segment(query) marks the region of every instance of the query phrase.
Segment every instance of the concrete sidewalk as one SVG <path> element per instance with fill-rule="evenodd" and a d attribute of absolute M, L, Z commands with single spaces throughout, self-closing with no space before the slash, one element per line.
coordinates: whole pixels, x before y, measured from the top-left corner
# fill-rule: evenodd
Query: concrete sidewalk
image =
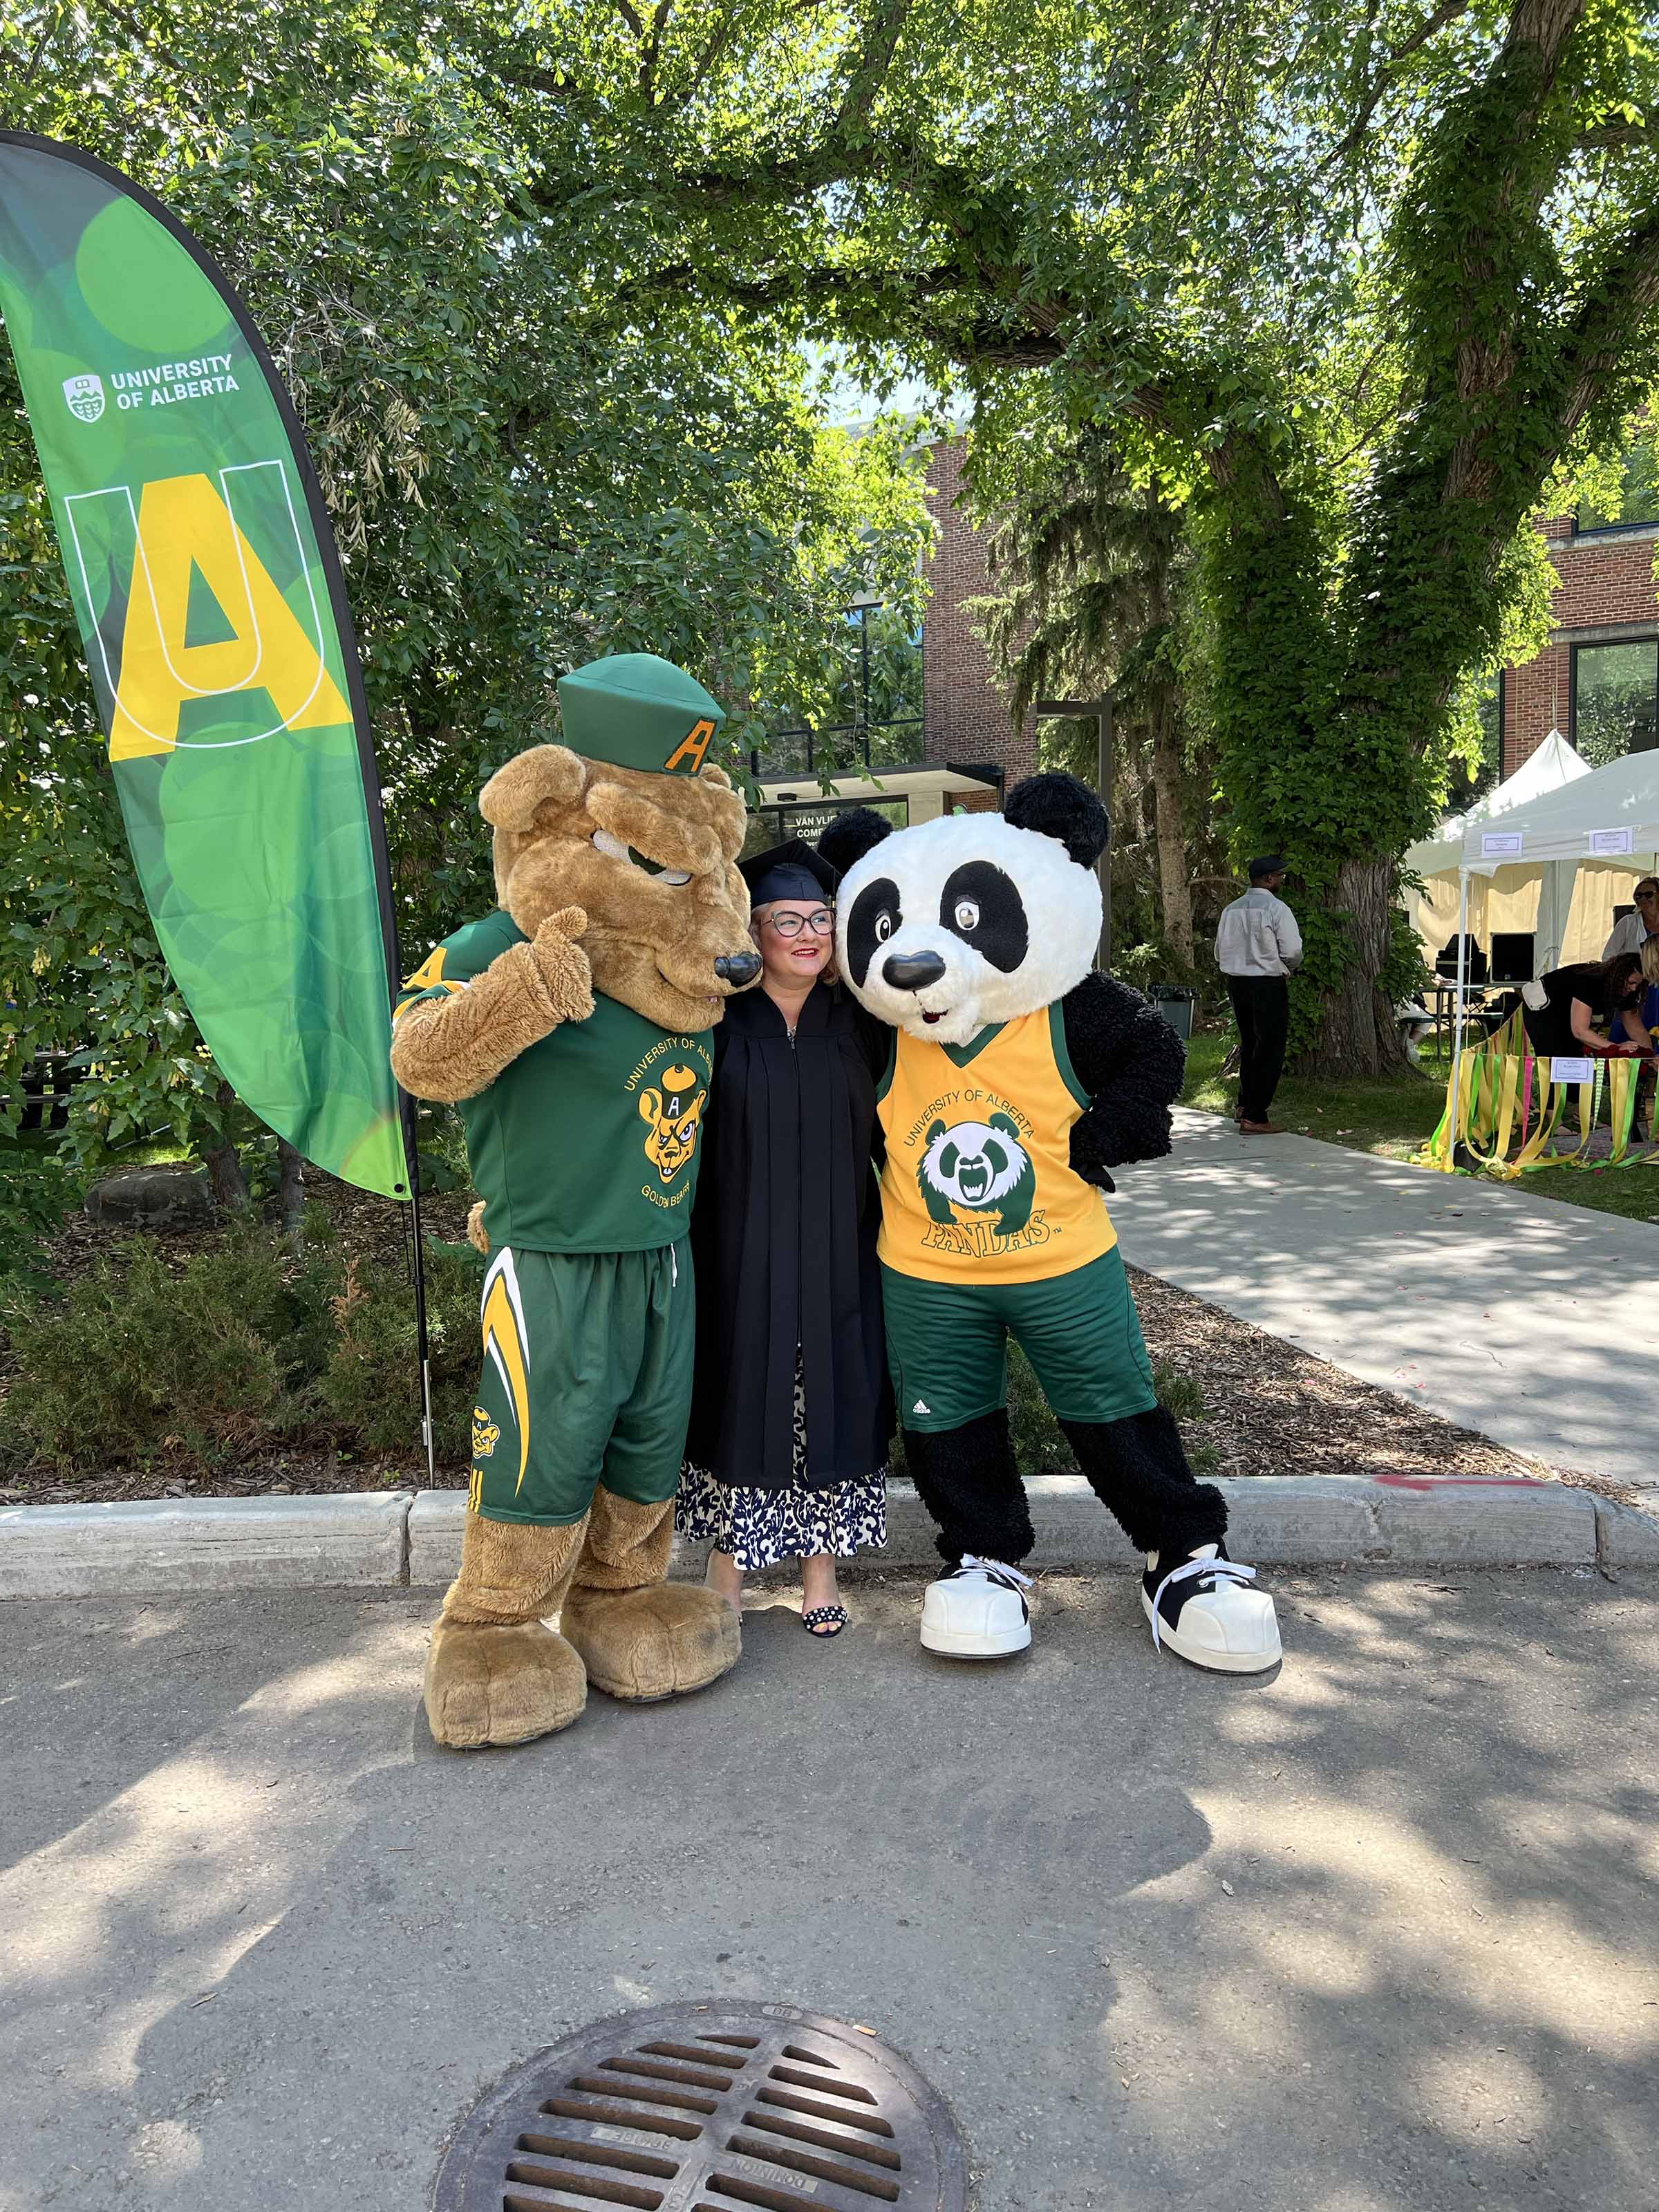
<path fill-rule="evenodd" d="M 1659 1227 L 1529 1196 L 1523 1190 L 1422 1170 L 1296 1135 L 1246 1140 L 1221 1116 L 1178 1110 L 1173 1157 L 1121 1171 L 1112 1206 L 1126 1260 L 1326 1360 L 1545 1464 L 1649 1486 L 1659 1481 L 1650 1409 L 1659 1403 Z"/>
<path fill-rule="evenodd" d="M 1261 1684 L 1204 1677 L 1152 1652 L 1130 1578 L 1043 1583 L 1030 1657 L 984 1670 L 926 1658 L 915 1646 L 914 1587 L 860 1589 L 852 1631 L 825 1647 L 781 1608 L 749 1614 L 739 1669 L 700 1698 L 632 1710 L 597 1697 L 570 1733 L 515 1752 L 454 1757 L 431 1746 L 417 1705 L 430 1597 L 405 1593 L 10 1607 L 0 1789 L 0 2063 L 7 2086 L 0 2211 L 423 2212 L 444 2134 L 495 2075 L 578 2024 L 631 2007 L 725 1994 L 801 2005 L 866 2024 L 901 2047 L 954 2105 L 977 2173 L 977 2212 L 1442 2212 L 1454 2204 L 1653 2212 L 1659 2159 L 1659 1966 L 1651 1881 L 1659 1765 L 1659 1580 L 1577 1572 L 1275 1577 L 1287 1662 Z"/>

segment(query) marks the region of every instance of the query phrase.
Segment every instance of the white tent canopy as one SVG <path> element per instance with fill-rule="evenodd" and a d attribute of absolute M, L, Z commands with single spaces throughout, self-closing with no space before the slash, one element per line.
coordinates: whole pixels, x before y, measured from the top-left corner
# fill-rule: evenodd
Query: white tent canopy
<path fill-rule="evenodd" d="M 1494 817 L 1465 825 L 1460 873 L 1459 988 L 1455 1008 L 1451 1127 L 1457 1129 L 1464 1018 L 1465 942 L 1471 884 L 1497 884 L 1506 876 L 1537 880 L 1540 887 L 1534 972 L 1536 977 L 1559 963 L 1567 935 L 1567 919 L 1577 882 L 1616 872 L 1632 881 L 1659 856 L 1659 749 L 1632 754 Z"/>
<path fill-rule="evenodd" d="M 1443 821 L 1436 836 L 1411 847 L 1405 856 L 1406 867 L 1422 877 L 1456 876 L 1462 863 L 1464 831 L 1589 775 L 1589 766 L 1558 731 L 1553 731 L 1514 774 L 1462 811 Z"/>
<path fill-rule="evenodd" d="M 1473 874 L 1491 876 L 1504 866 L 1570 860 L 1583 865 L 1632 865 L 1636 856 L 1651 856 L 1659 847 L 1659 750 L 1632 754 L 1506 811 L 1500 820 L 1468 823 L 1462 839 L 1462 866 Z"/>
<path fill-rule="evenodd" d="M 1592 772 L 1571 747 L 1553 732 L 1513 777 L 1406 855 L 1406 866 L 1424 878 L 1424 891 L 1408 897 L 1408 913 L 1430 959 L 1455 930 L 1465 871 L 1469 878 L 1463 927 L 1487 944 L 1496 930 L 1533 933 L 1535 975 L 1569 961 L 1598 957 L 1610 928 L 1615 903 L 1629 902 L 1634 884 L 1659 848 L 1659 752 L 1638 753 Z"/>

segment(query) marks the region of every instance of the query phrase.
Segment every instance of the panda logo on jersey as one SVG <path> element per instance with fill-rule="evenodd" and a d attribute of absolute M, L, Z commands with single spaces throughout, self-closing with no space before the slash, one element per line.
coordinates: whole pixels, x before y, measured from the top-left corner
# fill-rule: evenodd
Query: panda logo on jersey
<path fill-rule="evenodd" d="M 1093 865 L 1107 842 L 1107 818 L 1097 799 L 1070 777 L 1045 777 L 1015 790 L 1006 815 L 957 815 L 918 823 L 882 838 L 844 872 L 836 900 L 839 969 L 859 1001 L 875 1016 L 919 1040 L 950 1046 L 966 1046 L 985 1028 L 1033 1012 L 1065 996 L 1090 970 L 1101 932 L 1102 898 Z M 1064 815 L 1055 813 L 1053 786 L 1066 786 Z"/>
<path fill-rule="evenodd" d="M 932 1220 L 942 1224 L 953 1222 L 955 1207 L 975 1212 L 995 1211 L 999 1216 L 994 1234 L 1005 1239 L 1025 1229 L 1030 1221 L 1036 1188 L 1036 1170 L 1018 1136 L 1017 1126 L 1008 1116 L 996 1112 L 987 1123 L 967 1120 L 950 1126 L 937 1120 L 929 1127 L 926 1146 L 917 1173 L 922 1196 Z"/>

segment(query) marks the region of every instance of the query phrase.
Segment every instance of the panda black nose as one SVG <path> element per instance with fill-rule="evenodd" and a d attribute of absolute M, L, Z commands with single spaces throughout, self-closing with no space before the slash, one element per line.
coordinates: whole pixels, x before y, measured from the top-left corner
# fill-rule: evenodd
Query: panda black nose
<path fill-rule="evenodd" d="M 714 963 L 715 977 L 740 988 L 751 982 L 760 972 L 763 963 L 759 954 L 752 952 L 744 952 L 732 955 L 718 957 Z"/>
<path fill-rule="evenodd" d="M 918 991 L 939 980 L 946 972 L 945 963 L 939 954 L 932 951 L 922 951 L 912 954 L 890 956 L 882 964 L 883 979 L 896 988 Z"/>

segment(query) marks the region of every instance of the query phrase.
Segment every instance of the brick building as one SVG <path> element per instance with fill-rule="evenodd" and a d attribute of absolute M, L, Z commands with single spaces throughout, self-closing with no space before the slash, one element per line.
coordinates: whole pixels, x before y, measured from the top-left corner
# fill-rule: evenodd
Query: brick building
<path fill-rule="evenodd" d="M 811 754 L 791 732 L 757 766 L 763 794 L 763 835 L 815 835 L 833 804 L 877 804 L 899 820 L 922 821 L 945 811 L 979 811 L 1000 806 L 1003 791 L 1037 766 L 1035 720 L 1017 734 L 1011 728 L 1005 692 L 997 684 L 964 605 L 989 590 L 985 542 L 958 503 L 967 446 L 960 438 L 934 442 L 927 455 L 926 495 L 935 525 L 935 544 L 924 571 L 929 588 L 921 659 L 920 721 L 872 730 L 871 775 L 837 775 L 831 801 L 818 792 Z"/>
<path fill-rule="evenodd" d="M 929 587 L 923 663 L 924 720 L 928 750 L 949 757 L 999 763 L 1009 785 L 1036 771 L 1036 735 L 1031 725 L 1016 735 L 1011 728 L 1005 691 L 994 681 L 988 657 L 963 605 L 989 592 L 985 541 L 958 504 L 966 451 L 964 440 L 939 441 L 931 448 L 927 477 L 927 496 L 936 529 L 935 547 L 926 570 Z"/>
<path fill-rule="evenodd" d="M 1659 520 L 1584 527 L 1583 516 L 1562 515 L 1539 522 L 1558 580 L 1552 604 L 1553 623 L 1550 643 L 1533 662 L 1504 671 L 1499 690 L 1503 776 L 1510 775 L 1554 728 L 1597 765 L 1624 752 L 1651 749 L 1659 742 L 1659 603 L 1653 571 Z"/>

